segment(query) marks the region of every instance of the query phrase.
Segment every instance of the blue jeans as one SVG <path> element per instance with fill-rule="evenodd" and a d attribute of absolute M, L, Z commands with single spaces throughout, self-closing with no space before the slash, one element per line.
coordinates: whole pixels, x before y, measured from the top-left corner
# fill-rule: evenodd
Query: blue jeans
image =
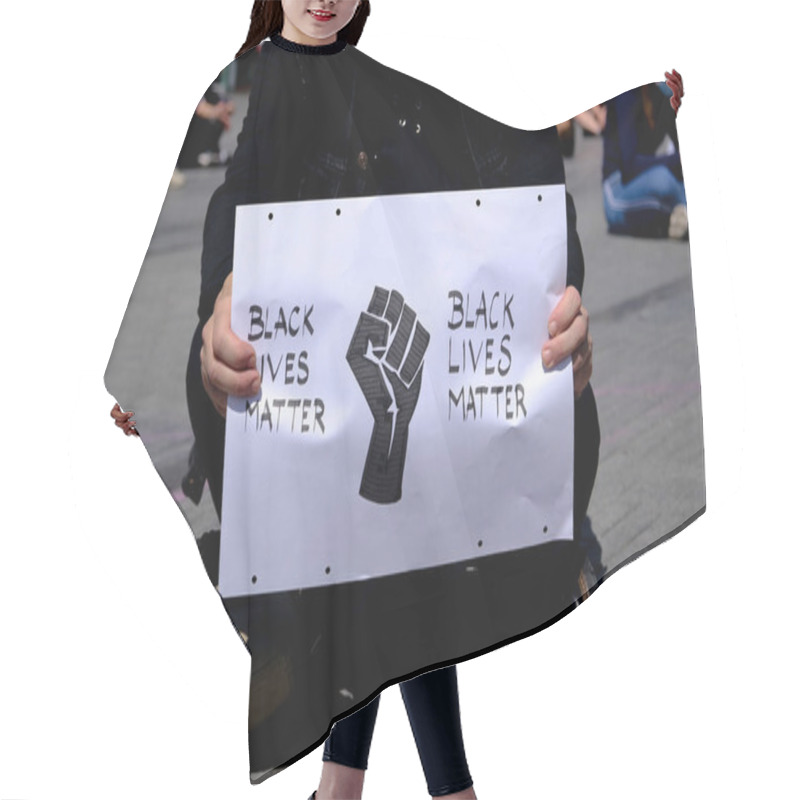
<path fill-rule="evenodd" d="M 686 205 L 686 197 L 684 185 L 666 166 L 655 166 L 645 171 L 623 186 L 621 173 L 618 169 L 603 181 L 603 196 L 606 219 L 611 233 L 656 237 L 663 237 L 667 235 L 670 215 L 674 207 L 679 204 Z"/>

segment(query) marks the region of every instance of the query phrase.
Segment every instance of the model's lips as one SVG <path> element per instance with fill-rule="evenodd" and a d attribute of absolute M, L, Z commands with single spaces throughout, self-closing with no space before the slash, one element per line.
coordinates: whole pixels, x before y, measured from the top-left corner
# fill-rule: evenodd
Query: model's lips
<path fill-rule="evenodd" d="M 336 15 L 331 12 L 316 10 L 309 10 L 308 13 L 312 15 L 316 19 L 323 21 L 327 21 Z"/>

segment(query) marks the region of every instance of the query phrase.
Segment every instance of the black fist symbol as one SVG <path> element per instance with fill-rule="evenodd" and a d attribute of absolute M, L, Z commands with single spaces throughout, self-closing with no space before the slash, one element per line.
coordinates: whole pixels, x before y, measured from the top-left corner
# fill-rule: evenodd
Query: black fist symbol
<path fill-rule="evenodd" d="M 347 353 L 347 360 L 364 395 L 374 419 L 374 427 L 362 477 L 360 493 L 367 500 L 385 504 L 397 502 L 401 497 L 409 425 L 418 401 L 421 385 L 423 360 L 430 338 L 428 331 L 416 320 L 416 313 L 407 305 L 399 292 L 375 287 L 368 309 L 361 314 Z"/>

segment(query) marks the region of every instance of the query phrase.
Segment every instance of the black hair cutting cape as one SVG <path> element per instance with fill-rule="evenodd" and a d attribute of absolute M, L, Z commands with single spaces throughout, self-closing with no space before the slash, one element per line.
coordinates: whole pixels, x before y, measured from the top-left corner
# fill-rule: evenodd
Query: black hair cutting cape
<path fill-rule="evenodd" d="M 369 198 L 384 198 L 387 220 L 392 198 L 411 203 L 443 193 L 468 197 L 469 213 L 490 214 L 494 198 L 515 190 L 533 190 L 533 203 L 560 201 L 559 226 L 566 243 L 561 282 L 578 288 L 592 314 L 595 377 L 580 397 L 566 396 L 570 430 L 564 441 L 574 468 L 565 532 L 548 541 L 546 525 L 509 549 L 490 550 L 495 530 L 477 530 L 460 557 L 409 560 L 403 569 L 376 550 L 374 573 L 358 565 L 338 571 L 349 525 L 331 517 L 329 529 L 307 531 L 302 521 L 342 485 L 337 508 L 385 514 L 416 501 L 413 487 L 424 437 L 415 427 L 431 378 L 438 329 L 419 290 L 374 276 L 342 350 L 331 357 L 340 386 L 364 393 L 351 415 L 364 417 L 365 439 L 351 448 L 357 471 L 320 457 L 316 475 L 283 461 L 274 481 L 265 479 L 257 502 L 299 508 L 298 515 L 262 521 L 271 541 L 266 558 L 236 550 L 246 582 L 231 581 L 221 600 L 252 658 L 249 719 L 251 780 L 256 783 L 318 746 L 335 721 L 364 705 L 384 687 L 435 667 L 458 662 L 540 630 L 567 613 L 611 572 L 682 528 L 705 509 L 700 393 L 688 244 L 666 236 L 671 208 L 650 204 L 646 224 L 614 236 L 604 212 L 602 161 L 616 158 L 624 137 L 559 137 L 555 128 L 532 132 L 507 127 L 341 43 L 309 49 L 275 37 L 236 59 L 240 133 L 226 167 L 192 168 L 204 146 L 215 156 L 215 137 L 198 145 L 202 123 L 194 119 L 182 151 L 183 185 L 170 187 L 107 368 L 105 385 L 125 409 L 135 410 L 138 430 L 159 474 L 190 524 L 212 584 L 224 584 L 226 539 L 238 535 L 222 522 L 226 424 L 204 391 L 200 369 L 201 333 L 233 264 L 237 212 L 264 204 L 260 225 L 308 213 L 372 213 Z M 296 399 L 291 420 L 286 402 L 280 435 L 276 407 L 247 402 L 243 418 L 268 456 L 275 442 L 317 447 L 337 424 L 336 407 L 302 391 L 320 367 L 325 321 L 322 301 L 287 296 L 251 299 L 246 324 L 259 354 L 263 398 L 280 388 Z M 503 367 L 502 333 L 526 315 L 519 298 L 511 300 L 489 268 L 441 299 L 449 304 L 450 373 L 481 368 L 474 395 L 444 395 L 466 433 L 479 428 L 481 409 L 506 447 L 532 398 L 492 387 Z M 309 269 L 308 242 L 319 239 L 319 253 L 352 252 L 353 239 L 342 242 L 302 216 L 280 238 L 298 253 L 276 275 Z M 673 113 L 651 98 L 631 117 L 628 132 L 653 132 L 654 115 L 670 129 L 673 174 L 681 178 Z M 440 223 L 413 216 L 406 231 L 392 230 L 399 254 Z M 658 142 L 633 157 L 622 156 L 623 185 L 644 174 Z M 303 538 L 307 533 L 326 553 L 308 555 L 312 577 L 303 577 Z M 458 231 L 446 220 L 440 235 L 469 243 L 470 225 Z M 614 99 L 607 103 L 609 126 L 623 126 Z M 432 476 L 428 494 L 436 501 L 441 476 Z M 535 486 L 539 474 L 521 476 Z M 589 279 L 584 291 L 584 256 Z"/>

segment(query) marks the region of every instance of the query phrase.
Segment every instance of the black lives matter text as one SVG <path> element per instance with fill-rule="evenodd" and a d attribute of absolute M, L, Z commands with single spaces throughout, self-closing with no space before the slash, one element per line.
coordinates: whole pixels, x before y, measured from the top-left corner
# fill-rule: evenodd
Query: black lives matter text
<path fill-rule="evenodd" d="M 498 291 L 482 291 L 478 294 L 453 290 L 448 293 L 450 313 L 447 325 L 451 332 L 448 343 L 449 374 L 463 376 L 463 384 L 449 387 L 448 408 L 448 420 L 460 420 L 505 419 L 511 421 L 526 415 L 524 385 L 504 380 L 508 375 L 512 365 L 512 335 L 514 328 L 513 293 Z"/>
<path fill-rule="evenodd" d="M 314 308 L 313 304 L 287 307 L 249 306 L 250 324 L 247 341 L 254 342 L 271 339 L 268 352 L 257 353 L 257 365 L 261 378 L 261 393 L 256 400 L 246 400 L 245 430 L 274 433 L 325 433 L 324 413 L 325 405 L 322 398 L 297 396 L 292 389 L 307 385 L 310 375 L 310 364 L 307 343 L 315 334 L 312 316 Z"/>

